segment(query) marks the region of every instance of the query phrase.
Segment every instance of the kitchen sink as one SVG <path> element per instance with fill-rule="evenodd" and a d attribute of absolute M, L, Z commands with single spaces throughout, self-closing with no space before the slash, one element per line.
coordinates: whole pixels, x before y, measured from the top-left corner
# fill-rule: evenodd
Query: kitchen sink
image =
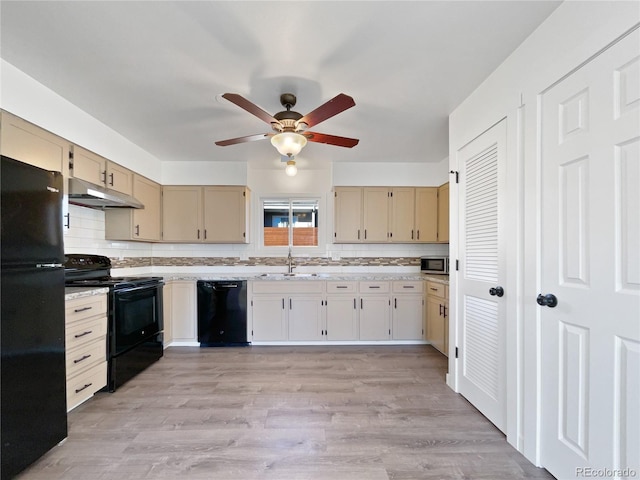
<path fill-rule="evenodd" d="M 302 278 L 309 277 L 321 277 L 326 275 L 314 273 L 297 273 L 265 273 L 259 276 L 263 277 L 282 278 L 283 277 Z"/>

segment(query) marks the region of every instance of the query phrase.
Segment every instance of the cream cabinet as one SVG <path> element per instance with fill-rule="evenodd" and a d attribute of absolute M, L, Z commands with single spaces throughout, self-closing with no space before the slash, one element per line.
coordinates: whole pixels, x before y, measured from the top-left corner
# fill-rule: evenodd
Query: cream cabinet
<path fill-rule="evenodd" d="M 170 310 L 164 312 L 164 316 L 168 317 L 170 326 L 170 336 L 174 344 L 184 343 L 191 344 L 197 341 L 197 304 L 196 281 L 172 281 L 170 289 L 166 292 L 163 292 L 163 296 L 169 293 L 171 297 L 168 303 L 170 303 Z M 165 325 L 165 331 L 169 328 Z"/>
<path fill-rule="evenodd" d="M 325 333 L 323 309 L 324 303 L 323 291 L 325 282 L 319 281 L 290 281 L 259 281 L 251 282 L 250 302 L 252 341 L 259 342 L 310 341 L 323 340 Z"/>
<path fill-rule="evenodd" d="M 74 145 L 72 159 L 70 163 L 70 175 L 72 176 L 109 189 L 135 197 L 133 193 L 134 172 L 124 167 L 82 147 Z"/>
<path fill-rule="evenodd" d="M 356 243 L 361 241 L 362 233 L 362 187 L 334 187 L 334 243 Z"/>
<path fill-rule="evenodd" d="M 415 191 L 415 238 L 416 242 L 438 242 L 438 187 L 417 187 Z"/>
<path fill-rule="evenodd" d="M 438 350 L 443 354 L 448 355 L 448 285 L 427 281 L 427 340 Z"/>
<path fill-rule="evenodd" d="M 248 243 L 249 239 L 248 231 L 249 213 L 249 198 L 250 190 L 244 186 L 163 186 L 162 191 L 162 240 L 169 242 L 206 243 Z"/>
<path fill-rule="evenodd" d="M 392 338 L 395 340 L 424 340 L 424 296 L 423 281 L 392 281 Z"/>
<path fill-rule="evenodd" d="M 105 238 L 109 240 L 126 240 L 159 241 L 161 237 L 161 185 L 137 174 L 133 174 L 133 196 L 144 205 L 144 209 L 108 209 L 105 214 Z"/>
<path fill-rule="evenodd" d="M 65 301 L 65 346 L 67 394 L 67 412 L 88 399 L 96 392 L 106 386 L 107 380 L 107 294 L 98 294 Z"/>
<path fill-rule="evenodd" d="M 171 344 L 173 340 L 172 318 L 173 308 L 173 281 L 166 281 L 163 286 L 163 346 L 165 348 Z"/>
<path fill-rule="evenodd" d="M 438 187 L 334 187 L 334 243 L 433 243 L 438 242 Z"/>
<path fill-rule="evenodd" d="M 2 155 L 48 170 L 62 172 L 66 179 L 69 173 L 68 166 L 70 143 L 64 139 L 16 116 L 2 110 L 0 120 L 0 151 Z"/>
<path fill-rule="evenodd" d="M 438 188 L 438 241 L 442 243 L 448 243 L 449 241 L 449 183 L 445 183 Z"/>
<path fill-rule="evenodd" d="M 359 281 L 359 305 L 359 339 L 365 341 L 388 340 L 391 338 L 391 327 L 390 323 L 391 315 L 391 311 L 390 286 L 388 281 Z"/>
<path fill-rule="evenodd" d="M 357 289 L 358 282 L 352 281 L 326 281 L 326 288 L 325 310 L 326 320 L 326 340 L 333 341 L 355 341 L 359 339 L 359 325 Z"/>

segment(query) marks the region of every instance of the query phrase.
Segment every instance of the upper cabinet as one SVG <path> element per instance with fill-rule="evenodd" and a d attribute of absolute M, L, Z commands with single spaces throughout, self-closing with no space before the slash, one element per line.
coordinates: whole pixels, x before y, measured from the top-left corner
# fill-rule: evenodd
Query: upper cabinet
<path fill-rule="evenodd" d="M 69 142 L 64 139 L 7 112 L 1 111 L 0 140 L 0 151 L 2 155 L 48 170 L 62 172 L 65 178 L 68 174 L 68 164 Z"/>
<path fill-rule="evenodd" d="M 438 188 L 438 241 L 442 243 L 449 243 L 449 183 L 445 183 Z"/>
<path fill-rule="evenodd" d="M 70 175 L 72 176 L 115 191 L 129 195 L 133 195 L 133 190 L 134 172 L 79 146 L 74 146 L 73 151 L 73 157 L 70 167 Z"/>
<path fill-rule="evenodd" d="M 439 187 L 334 187 L 334 226 L 334 243 L 432 243 L 448 241 L 448 223 L 446 224 L 447 232 L 439 232 L 439 215 L 440 207 L 438 202 L 439 194 Z"/>
<path fill-rule="evenodd" d="M 144 205 L 144 209 L 133 209 L 127 208 L 109 209 L 105 211 L 105 238 L 111 240 L 161 241 L 161 185 L 137 174 L 133 174 L 132 181 L 132 195 Z"/>
<path fill-rule="evenodd" d="M 244 186 L 163 186 L 162 191 L 162 240 L 168 242 L 209 243 L 249 243 L 248 231 L 250 197 L 250 190 Z"/>

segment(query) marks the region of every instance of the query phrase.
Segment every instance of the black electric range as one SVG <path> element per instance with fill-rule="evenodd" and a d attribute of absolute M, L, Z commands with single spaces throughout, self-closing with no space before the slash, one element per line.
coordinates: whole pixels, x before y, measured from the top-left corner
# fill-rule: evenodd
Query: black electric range
<path fill-rule="evenodd" d="M 108 331 L 107 352 L 108 368 L 107 389 L 112 392 L 163 356 L 163 313 L 162 304 L 163 282 L 161 277 L 140 277 L 136 276 L 126 277 L 111 277 L 111 262 L 108 257 L 96 255 L 68 254 L 65 257 L 65 283 L 67 287 L 105 287 L 109 288 L 108 301 Z"/>

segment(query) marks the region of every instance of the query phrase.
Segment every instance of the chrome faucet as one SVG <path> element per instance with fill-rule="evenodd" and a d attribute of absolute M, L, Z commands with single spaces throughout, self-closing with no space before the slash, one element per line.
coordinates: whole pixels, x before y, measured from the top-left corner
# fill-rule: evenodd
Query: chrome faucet
<path fill-rule="evenodd" d="M 291 248 L 289 248 L 287 260 L 288 268 L 288 273 L 291 274 L 294 267 L 293 263 L 293 259 L 291 251 Z"/>

